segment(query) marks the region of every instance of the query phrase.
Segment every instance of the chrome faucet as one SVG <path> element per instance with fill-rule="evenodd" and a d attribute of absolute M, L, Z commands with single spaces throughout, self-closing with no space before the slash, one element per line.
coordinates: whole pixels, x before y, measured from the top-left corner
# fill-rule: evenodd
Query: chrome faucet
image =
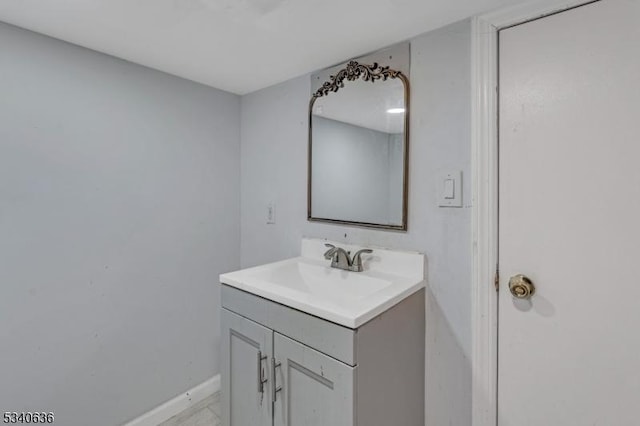
<path fill-rule="evenodd" d="M 329 244 L 324 245 L 329 248 L 324 254 L 325 259 L 332 260 L 331 267 L 354 272 L 363 272 L 363 266 L 361 256 L 364 253 L 372 253 L 372 250 L 368 249 L 364 249 L 360 250 L 354 254 L 353 259 L 350 258 L 350 252 L 348 252 L 342 248 Z"/>

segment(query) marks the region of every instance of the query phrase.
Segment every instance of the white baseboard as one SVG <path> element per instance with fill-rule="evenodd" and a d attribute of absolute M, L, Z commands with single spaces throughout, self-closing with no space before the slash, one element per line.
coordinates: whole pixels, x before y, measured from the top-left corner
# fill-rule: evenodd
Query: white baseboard
<path fill-rule="evenodd" d="M 202 383 L 149 411 L 137 418 L 125 424 L 124 426 L 156 426 L 172 417 L 196 404 L 220 390 L 220 375 L 216 375 Z"/>

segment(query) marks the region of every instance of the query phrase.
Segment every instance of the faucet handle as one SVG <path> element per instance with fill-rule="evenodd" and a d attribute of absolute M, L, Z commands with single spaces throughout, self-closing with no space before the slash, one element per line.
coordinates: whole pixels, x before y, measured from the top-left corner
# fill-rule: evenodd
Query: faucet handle
<path fill-rule="evenodd" d="M 336 248 L 333 244 L 329 244 L 327 242 L 324 246 L 330 248 L 324 254 L 325 259 L 330 260 L 334 254 L 336 250 Z"/>
<path fill-rule="evenodd" d="M 352 262 L 351 270 L 357 272 L 361 272 L 363 271 L 363 267 L 362 263 L 361 254 L 366 253 L 371 253 L 374 251 L 370 249 L 361 249 L 354 254 Z"/>

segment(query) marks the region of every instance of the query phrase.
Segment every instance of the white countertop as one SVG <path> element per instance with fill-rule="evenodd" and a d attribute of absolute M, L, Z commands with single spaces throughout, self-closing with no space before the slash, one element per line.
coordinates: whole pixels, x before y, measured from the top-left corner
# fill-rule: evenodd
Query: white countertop
<path fill-rule="evenodd" d="M 374 253 L 362 256 L 365 271 L 361 272 L 351 272 L 329 267 L 331 262 L 321 257 L 325 250 L 324 243 L 331 243 L 353 252 L 363 247 L 347 245 L 316 239 L 304 239 L 302 243 L 302 256 L 219 275 L 222 283 L 350 328 L 357 328 L 425 286 L 424 254 L 391 250 L 372 247 Z"/>

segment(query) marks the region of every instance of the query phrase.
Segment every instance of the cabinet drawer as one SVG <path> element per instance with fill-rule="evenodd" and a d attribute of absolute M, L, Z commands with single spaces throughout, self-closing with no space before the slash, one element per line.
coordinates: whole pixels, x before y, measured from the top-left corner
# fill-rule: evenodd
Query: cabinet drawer
<path fill-rule="evenodd" d="M 353 366 L 357 364 L 356 349 L 356 331 L 351 329 L 305 313 L 241 290 L 222 284 L 222 306 L 227 309 L 252 320 L 347 364 Z"/>

